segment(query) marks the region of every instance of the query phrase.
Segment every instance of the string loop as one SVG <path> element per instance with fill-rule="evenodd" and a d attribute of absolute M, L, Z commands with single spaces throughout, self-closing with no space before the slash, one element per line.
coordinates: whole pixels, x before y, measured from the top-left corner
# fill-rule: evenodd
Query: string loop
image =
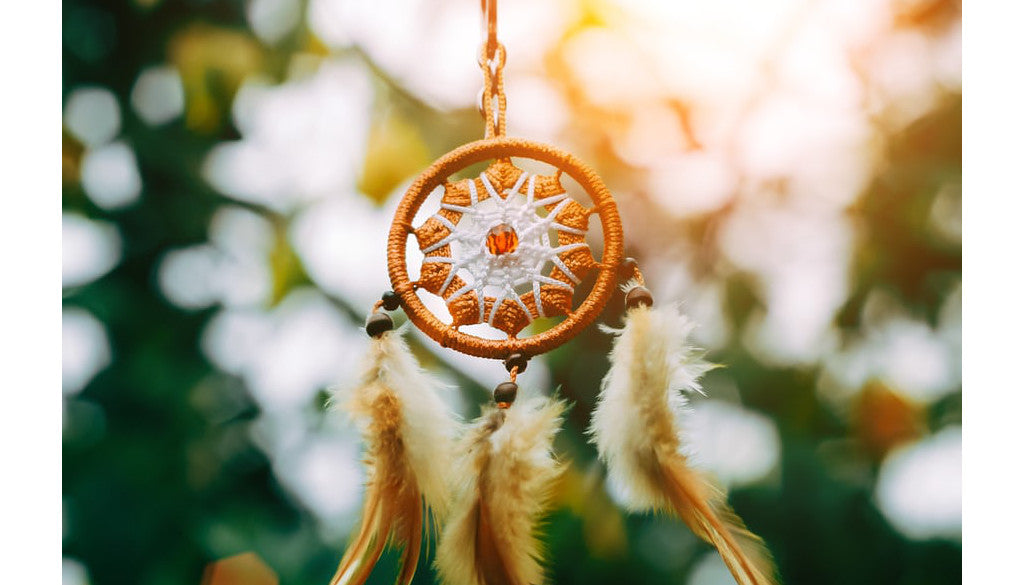
<path fill-rule="evenodd" d="M 480 109 L 483 114 L 485 122 L 485 138 L 491 138 L 506 135 L 506 98 L 504 90 L 503 69 L 505 62 L 505 48 L 501 43 L 497 43 L 494 51 L 489 57 L 486 43 L 481 50 L 478 62 L 483 72 L 484 84 L 481 99 Z"/>
<path fill-rule="evenodd" d="M 484 23 L 485 40 L 480 52 L 478 63 L 484 74 L 484 86 L 480 96 L 479 108 L 485 120 L 485 139 L 505 135 L 505 119 L 506 101 L 503 80 L 503 70 L 506 54 L 504 46 L 497 39 L 497 13 L 496 0 L 481 0 L 481 7 Z"/>

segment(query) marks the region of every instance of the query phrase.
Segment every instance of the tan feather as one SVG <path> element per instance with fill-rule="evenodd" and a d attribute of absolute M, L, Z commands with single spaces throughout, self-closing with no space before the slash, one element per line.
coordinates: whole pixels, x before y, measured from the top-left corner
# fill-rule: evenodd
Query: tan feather
<path fill-rule="evenodd" d="M 339 400 L 361 427 L 365 444 L 368 475 L 366 495 L 359 527 L 330 584 L 335 585 L 360 585 L 366 582 L 387 544 L 402 549 L 398 583 L 407 585 L 414 576 L 421 547 L 424 518 L 431 509 L 435 515 L 446 512 L 447 494 L 444 475 L 452 462 L 452 441 L 455 424 L 438 395 L 438 384 L 420 370 L 399 333 L 391 331 L 373 340 L 360 382 L 347 399 Z"/>
<path fill-rule="evenodd" d="M 773 563 L 761 540 L 746 529 L 727 504 L 724 497 L 704 475 L 689 467 L 681 443 L 687 400 L 682 391 L 701 392 L 699 378 L 712 367 L 701 359 L 696 349 L 687 344 L 687 336 L 694 326 L 676 310 L 639 307 L 628 311 L 625 328 L 618 332 L 611 354 L 611 368 L 602 383 L 601 395 L 589 431 L 602 459 L 607 463 L 612 481 L 621 488 L 630 509 L 674 511 L 701 538 L 716 547 L 736 581 L 742 585 L 770 585 L 775 583 Z"/>
<path fill-rule="evenodd" d="M 456 495 L 451 516 L 441 536 L 436 563 L 443 582 L 448 585 L 539 585 L 543 580 L 540 546 L 536 536 L 537 523 L 546 508 L 553 482 L 562 470 L 552 455 L 552 441 L 561 423 L 565 403 L 542 398 L 522 400 L 505 410 L 489 408 L 473 424 L 460 444 L 461 460 L 456 477 Z"/>
<path fill-rule="evenodd" d="M 666 472 L 665 483 L 668 497 L 674 510 L 696 535 L 716 547 L 733 576 L 740 585 L 769 585 L 775 583 L 774 574 L 775 570 L 770 556 L 761 539 L 749 531 L 726 503 L 721 493 L 701 475 L 688 467 L 683 456 L 678 454 L 668 457 L 661 467 Z"/>

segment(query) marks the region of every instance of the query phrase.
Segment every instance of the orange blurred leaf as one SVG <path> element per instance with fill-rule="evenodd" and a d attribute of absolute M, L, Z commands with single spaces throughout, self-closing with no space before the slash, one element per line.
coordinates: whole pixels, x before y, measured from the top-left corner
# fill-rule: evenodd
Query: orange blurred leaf
<path fill-rule="evenodd" d="M 417 127 L 398 112 L 393 110 L 377 118 L 370 131 L 364 164 L 358 186 L 360 190 L 376 202 L 383 202 L 392 191 L 406 179 L 423 170 L 430 162 L 428 150 Z"/>
<path fill-rule="evenodd" d="M 202 585 L 277 585 L 279 581 L 277 575 L 262 560 L 259 556 L 252 552 L 246 552 L 214 562 L 208 565 L 204 573 Z"/>

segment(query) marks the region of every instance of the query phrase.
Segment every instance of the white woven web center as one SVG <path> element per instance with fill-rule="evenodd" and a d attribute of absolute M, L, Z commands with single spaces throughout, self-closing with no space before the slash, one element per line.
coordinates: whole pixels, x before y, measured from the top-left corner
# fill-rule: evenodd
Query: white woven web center
<path fill-rule="evenodd" d="M 425 262 L 450 263 L 452 267 L 440 291 L 445 291 L 458 273 L 466 282 L 465 286 L 446 297 L 448 303 L 470 291 L 476 291 L 479 305 L 479 320 L 493 326 L 493 319 L 503 301 L 507 299 L 517 303 L 526 315 L 532 319 L 531 313 L 516 291 L 517 287 L 529 284 L 539 315 L 544 316 L 540 293 L 542 283 L 572 290 L 574 286 L 544 274 L 549 265 L 555 265 L 576 284 L 580 282 L 558 255 L 588 244 L 576 243 L 559 246 L 551 241 L 551 230 L 583 235 L 583 231 L 556 222 L 559 212 L 572 200 L 564 193 L 540 199 L 534 197 L 536 176 L 522 171 L 515 185 L 499 194 L 484 173 L 479 176 L 490 197 L 480 201 L 475 182 L 467 179 L 471 201 L 468 207 L 441 203 L 441 208 L 461 213 L 462 217 L 456 225 L 441 215 L 433 216 L 450 230 L 451 234 L 422 251 L 428 253 L 452 243 L 451 256 L 426 257 Z M 506 224 L 514 229 L 519 240 L 516 250 L 495 256 L 488 250 L 486 242 L 489 231 L 498 224 Z M 484 295 L 496 298 L 489 314 L 485 316 Z M 539 213 L 550 205 L 556 206 L 543 216 Z M 520 192 L 524 183 L 527 187 L 525 196 Z"/>

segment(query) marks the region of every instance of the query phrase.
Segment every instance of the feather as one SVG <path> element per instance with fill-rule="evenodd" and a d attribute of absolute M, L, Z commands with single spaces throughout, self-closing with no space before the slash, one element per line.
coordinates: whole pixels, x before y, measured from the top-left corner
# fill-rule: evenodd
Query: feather
<path fill-rule="evenodd" d="M 365 583 L 387 544 L 402 548 L 401 567 L 397 583 L 405 585 L 412 581 L 418 561 L 425 517 L 436 519 L 446 513 L 448 499 L 446 473 L 451 467 L 456 423 L 447 410 L 439 395 L 437 382 L 421 370 L 400 334 L 389 330 L 373 340 L 359 382 L 349 395 L 335 397 L 360 427 L 366 447 L 368 474 L 366 494 L 359 527 L 332 580 L 330 585 L 357 585 Z"/>
<path fill-rule="evenodd" d="M 563 467 L 552 457 L 552 441 L 560 425 L 565 406 L 564 402 L 543 398 L 518 401 L 507 409 L 488 408 L 473 424 L 460 443 L 461 462 L 457 466 L 455 497 L 451 515 L 443 531 L 438 548 L 436 566 L 446 585 L 537 585 L 543 581 L 540 546 L 536 536 L 537 524 L 548 503 L 552 486 Z"/>
<path fill-rule="evenodd" d="M 716 547 L 736 581 L 742 585 L 767 585 L 775 583 L 773 563 L 761 540 L 746 529 L 727 504 L 724 496 L 704 475 L 688 466 L 682 437 L 687 400 L 682 391 L 702 392 L 699 378 L 712 368 L 686 340 L 694 325 L 675 309 L 654 309 L 643 306 L 628 310 L 625 327 L 618 332 L 611 354 L 611 366 L 602 383 L 601 393 L 588 433 L 608 467 L 611 479 L 623 493 L 628 507 L 637 511 L 654 510 L 675 512 L 696 535 Z"/>

